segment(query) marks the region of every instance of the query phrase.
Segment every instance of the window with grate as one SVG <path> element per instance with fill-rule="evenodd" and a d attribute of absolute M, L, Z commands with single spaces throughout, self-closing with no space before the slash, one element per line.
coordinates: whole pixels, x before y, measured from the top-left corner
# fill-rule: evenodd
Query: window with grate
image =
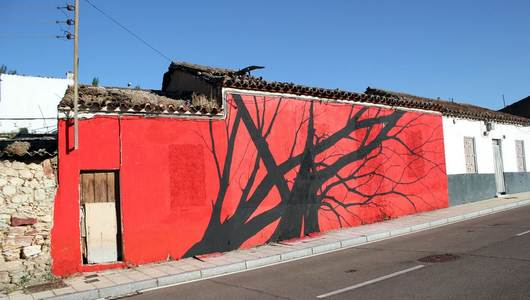
<path fill-rule="evenodd" d="M 520 140 L 516 140 L 515 142 L 516 150 L 516 155 L 517 167 L 519 172 L 526 172 L 525 152 L 524 147 L 524 141 Z"/>
<path fill-rule="evenodd" d="M 477 164 L 476 155 L 475 142 L 475 138 L 473 137 L 464 137 L 465 162 L 466 166 L 466 172 L 469 173 L 477 173 Z"/>

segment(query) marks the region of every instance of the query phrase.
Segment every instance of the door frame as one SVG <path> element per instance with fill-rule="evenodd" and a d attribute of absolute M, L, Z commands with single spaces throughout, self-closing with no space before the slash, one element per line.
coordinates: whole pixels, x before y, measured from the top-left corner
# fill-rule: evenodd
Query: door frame
<path fill-rule="evenodd" d="M 80 257 L 82 265 L 97 265 L 102 264 L 102 265 L 124 262 L 123 234 L 121 193 L 120 185 L 121 179 L 119 169 L 84 169 L 80 170 L 78 184 L 78 204 L 80 216 L 79 217 L 80 235 L 79 237 L 81 254 Z M 114 173 L 114 190 L 116 217 L 116 229 L 117 233 L 116 237 L 117 255 L 116 261 L 108 263 L 88 263 L 86 259 L 84 251 L 86 241 L 83 241 L 82 232 L 87 230 L 82 226 L 86 226 L 86 222 L 83 222 L 84 217 L 84 210 L 82 202 L 82 191 L 81 187 L 82 183 L 82 179 L 81 174 L 93 173 L 97 173 L 102 172 Z"/>

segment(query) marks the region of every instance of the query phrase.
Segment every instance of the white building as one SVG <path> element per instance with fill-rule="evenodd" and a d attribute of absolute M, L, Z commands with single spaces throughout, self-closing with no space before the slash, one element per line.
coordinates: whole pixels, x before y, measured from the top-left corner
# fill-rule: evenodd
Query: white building
<path fill-rule="evenodd" d="M 470 201 L 491 198 L 497 195 L 510 194 L 530 191 L 530 174 L 528 170 L 530 163 L 530 125 L 486 120 L 476 120 L 443 116 L 443 123 L 446 159 L 446 168 L 448 176 L 448 183 L 450 204 L 457 204 Z"/>
<path fill-rule="evenodd" d="M 0 74 L 0 133 L 15 133 L 25 128 L 31 133 L 47 133 L 55 131 L 57 126 L 57 106 L 64 95 L 68 85 L 73 83 L 72 78 L 54 78 L 14 75 L 4 74 Z"/>
<path fill-rule="evenodd" d="M 427 98 L 396 92 L 368 88 L 367 93 L 377 95 L 397 98 L 399 103 L 407 102 L 412 106 L 440 112 L 442 117 L 445 158 L 448 186 L 449 205 L 455 205 L 473 201 L 482 200 L 504 195 L 530 191 L 530 126 L 530 119 L 477 106 Z"/>

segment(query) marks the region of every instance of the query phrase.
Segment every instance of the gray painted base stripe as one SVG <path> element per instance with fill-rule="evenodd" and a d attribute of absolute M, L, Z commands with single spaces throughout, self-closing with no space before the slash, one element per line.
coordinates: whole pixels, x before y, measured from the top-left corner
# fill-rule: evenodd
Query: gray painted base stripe
<path fill-rule="evenodd" d="M 325 298 L 346 292 L 375 283 L 391 278 L 407 273 L 413 271 L 420 269 L 426 266 L 423 265 L 418 265 L 414 267 L 413 267 L 393 273 L 380 277 L 367 281 L 351 286 L 333 291 L 316 297 L 320 299 Z"/>
<path fill-rule="evenodd" d="M 530 233 L 530 230 L 527 230 L 529 231 L 522 232 L 518 234 L 515 235 L 517 236 L 522 236 L 526 234 Z"/>

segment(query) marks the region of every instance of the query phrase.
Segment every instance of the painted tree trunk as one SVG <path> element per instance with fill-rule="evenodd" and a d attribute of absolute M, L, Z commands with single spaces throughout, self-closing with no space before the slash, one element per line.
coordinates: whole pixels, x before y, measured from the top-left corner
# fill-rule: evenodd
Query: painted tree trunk
<path fill-rule="evenodd" d="M 309 108 L 309 115 L 307 129 L 307 133 L 304 150 L 299 170 L 289 197 L 285 206 L 285 211 L 282 215 L 278 229 L 278 239 L 281 240 L 296 238 L 318 230 L 318 218 L 317 191 L 318 173 L 315 162 L 315 149 L 314 144 L 315 134 L 313 108 L 312 101 Z"/>

